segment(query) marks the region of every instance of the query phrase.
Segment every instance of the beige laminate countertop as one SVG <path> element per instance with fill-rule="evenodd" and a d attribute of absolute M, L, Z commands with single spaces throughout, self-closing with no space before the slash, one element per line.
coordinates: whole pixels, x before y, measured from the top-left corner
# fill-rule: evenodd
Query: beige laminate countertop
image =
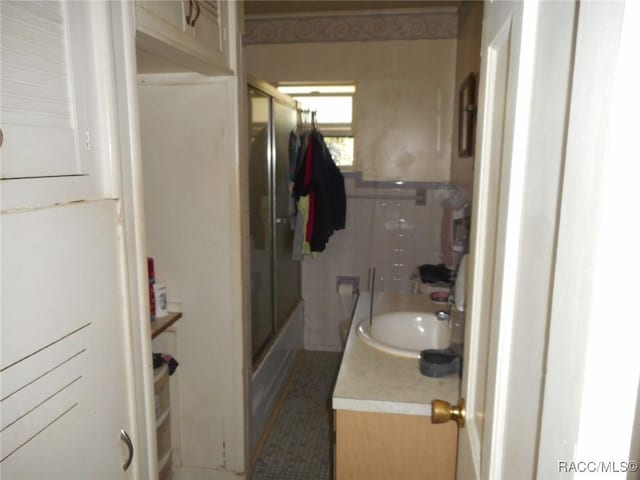
<path fill-rule="evenodd" d="M 332 404 L 334 409 L 384 413 L 392 413 L 431 416 L 431 401 L 436 398 L 456 404 L 459 395 L 460 379 L 458 375 L 449 376 L 441 378 L 432 378 L 422 375 L 419 370 L 419 360 L 398 357 L 379 351 L 368 345 L 357 335 L 355 329 L 361 319 L 369 318 L 370 296 L 368 292 L 362 292 L 357 304 L 333 394 Z M 434 304 L 427 295 L 408 295 L 381 293 L 375 295 L 373 310 L 377 314 L 393 311 L 412 311 L 424 309 L 428 311 L 441 309 L 442 305 Z"/>

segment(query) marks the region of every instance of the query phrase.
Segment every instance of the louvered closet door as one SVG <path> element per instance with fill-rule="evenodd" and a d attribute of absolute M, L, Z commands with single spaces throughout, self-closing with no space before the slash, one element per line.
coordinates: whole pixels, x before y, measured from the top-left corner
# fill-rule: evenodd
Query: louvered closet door
<path fill-rule="evenodd" d="M 110 6 L 108 2 L 14 2 L 0 1 L 1 33 L 0 81 L 1 85 L 0 125 L 5 137 L 0 151 L 2 166 L 1 192 L 0 375 L 0 479 L 110 480 L 135 478 L 136 462 L 126 473 L 122 470 L 129 451 L 119 436 L 123 427 L 137 446 L 130 407 L 133 403 L 130 369 L 131 354 L 122 223 L 117 173 L 117 138 L 109 119 L 115 116 L 112 44 L 110 37 Z"/>
<path fill-rule="evenodd" d="M 86 114 L 83 108 L 82 95 L 82 80 L 83 44 L 72 40 L 77 31 L 72 27 L 77 13 L 71 9 L 67 10 L 58 2 L 3 1 L 1 8 L 2 68 L 0 72 L 2 117 L 1 125 L 4 135 L 1 170 L 2 178 L 17 178 L 62 175 L 75 175 L 86 173 L 88 150 L 81 145 L 82 141 L 89 142 Z"/>

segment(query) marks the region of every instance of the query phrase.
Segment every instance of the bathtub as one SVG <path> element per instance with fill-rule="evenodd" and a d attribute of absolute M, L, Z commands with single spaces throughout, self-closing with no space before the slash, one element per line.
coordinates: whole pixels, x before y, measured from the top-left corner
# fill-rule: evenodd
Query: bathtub
<path fill-rule="evenodd" d="M 250 442 L 250 451 L 254 452 L 257 447 L 277 403 L 279 396 L 289 377 L 295 364 L 298 353 L 303 350 L 304 324 L 304 311 L 302 300 L 294 310 L 253 374 L 251 384 L 251 412 L 252 416 Z"/>

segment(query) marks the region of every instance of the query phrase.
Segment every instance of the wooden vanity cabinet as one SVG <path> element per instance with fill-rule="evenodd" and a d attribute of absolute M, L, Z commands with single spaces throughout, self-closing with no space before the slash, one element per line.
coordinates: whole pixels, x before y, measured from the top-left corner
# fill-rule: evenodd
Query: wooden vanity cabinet
<path fill-rule="evenodd" d="M 336 480 L 376 480 L 405 479 L 454 480 L 455 476 L 457 448 L 457 427 L 454 421 L 441 424 L 431 424 L 431 417 L 388 413 L 377 413 L 343 410 L 335 410 L 336 444 Z"/>

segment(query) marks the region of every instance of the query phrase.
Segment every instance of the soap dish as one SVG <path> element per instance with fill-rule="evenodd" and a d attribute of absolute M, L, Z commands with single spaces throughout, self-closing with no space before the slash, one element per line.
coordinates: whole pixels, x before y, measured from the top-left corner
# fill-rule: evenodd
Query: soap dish
<path fill-rule="evenodd" d="M 438 378 L 446 376 L 460 373 L 461 361 L 460 357 L 454 353 L 449 349 L 429 349 L 421 351 L 420 356 L 420 372 L 425 376 Z"/>

